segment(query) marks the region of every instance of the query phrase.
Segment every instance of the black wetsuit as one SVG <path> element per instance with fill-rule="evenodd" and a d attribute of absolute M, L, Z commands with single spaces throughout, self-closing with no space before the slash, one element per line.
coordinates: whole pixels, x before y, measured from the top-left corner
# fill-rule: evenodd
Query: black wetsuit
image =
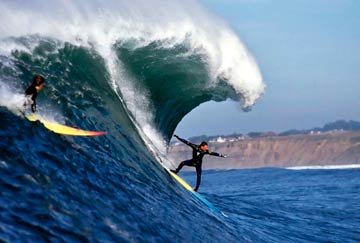
<path fill-rule="evenodd" d="M 181 170 L 184 165 L 188 166 L 192 166 L 196 168 L 197 178 L 196 185 L 194 189 L 196 191 L 197 191 L 200 185 L 201 180 L 202 166 L 202 160 L 205 154 L 206 155 L 210 155 L 214 156 L 223 157 L 223 155 L 219 154 L 220 153 L 206 151 L 202 151 L 199 149 L 199 145 L 193 144 L 186 140 L 176 136 L 177 140 L 178 139 L 189 146 L 193 149 L 192 158 L 193 159 L 183 161 L 179 164 L 178 168 L 174 171 L 172 172 L 177 173 Z"/>
<path fill-rule="evenodd" d="M 31 95 L 31 100 L 34 102 L 31 104 L 31 108 L 34 113 L 36 110 L 36 99 L 38 95 L 38 92 L 35 85 L 33 84 L 31 85 L 26 89 L 25 94 L 27 95 Z"/>

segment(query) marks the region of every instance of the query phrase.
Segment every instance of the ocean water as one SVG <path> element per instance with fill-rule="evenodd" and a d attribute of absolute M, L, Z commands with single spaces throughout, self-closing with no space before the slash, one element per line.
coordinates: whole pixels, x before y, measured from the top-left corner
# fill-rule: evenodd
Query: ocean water
<path fill-rule="evenodd" d="M 91 0 L 65 1 L 61 0 L 47 1 L 34 0 L 30 2 L 14 1 L 0 1 L 0 158 L 0 241 L 9 242 L 213 242 L 358 241 L 358 196 L 358 170 L 344 170 L 333 176 L 320 173 L 315 177 L 309 172 L 282 170 L 253 170 L 217 172 L 205 172 L 201 193 L 227 216 L 214 212 L 174 181 L 165 170 L 163 166 L 172 167 L 166 156 L 168 143 L 175 129 L 184 116 L 201 103 L 209 101 L 237 100 L 246 109 L 255 103 L 264 91 L 265 87 L 255 61 L 240 40 L 228 26 L 193 1 L 103 1 Z M 106 131 L 108 135 L 91 138 L 62 136 L 50 132 L 39 123 L 29 123 L 19 112 L 24 102 L 24 91 L 37 72 L 47 78 L 45 87 L 38 97 L 38 113 L 49 120 L 88 130 Z M 184 174 L 187 180 L 193 181 L 193 174 Z M 336 186 L 332 178 L 343 182 Z"/>
<path fill-rule="evenodd" d="M 203 181 L 200 189 L 202 193 L 228 216 L 223 222 L 224 228 L 237 238 L 237 242 L 360 242 L 360 197 L 359 193 L 360 185 L 360 169 L 337 169 L 313 169 L 293 170 L 272 168 L 218 171 L 206 171 L 203 175 Z M 189 171 L 182 175 L 190 182 L 195 182 L 195 175 Z"/>
<path fill-rule="evenodd" d="M 88 165 L 91 161 L 73 163 L 66 161 L 61 170 L 53 171 L 49 158 L 45 159 L 41 154 L 42 163 L 32 165 L 23 161 L 19 157 L 13 158 L 11 164 L 1 160 L 0 239 L 5 242 L 32 241 L 101 242 L 189 242 L 193 241 L 204 242 L 224 241 L 229 242 L 360 242 L 360 198 L 359 194 L 360 182 L 360 169 L 334 169 L 294 170 L 273 168 L 215 171 L 204 171 L 200 193 L 223 213 L 215 213 L 172 180 L 166 173 L 155 176 L 154 181 L 149 181 L 145 175 L 140 180 L 138 176 L 131 176 L 131 169 L 125 176 L 119 173 L 120 168 L 113 163 L 111 172 L 103 163 L 97 166 Z M 179 174 L 193 186 L 195 182 L 195 173 L 187 171 Z"/>

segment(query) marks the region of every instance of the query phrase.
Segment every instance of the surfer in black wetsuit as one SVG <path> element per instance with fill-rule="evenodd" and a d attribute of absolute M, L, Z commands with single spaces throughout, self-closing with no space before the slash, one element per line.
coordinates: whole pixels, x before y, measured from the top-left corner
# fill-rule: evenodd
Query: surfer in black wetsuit
<path fill-rule="evenodd" d="M 26 107 L 29 104 L 31 104 L 31 108 L 32 112 L 36 112 L 36 99 L 38 95 L 38 93 L 43 89 L 45 82 L 45 78 L 40 75 L 35 75 L 33 79 L 33 81 L 31 85 L 26 89 L 25 93 L 28 99 L 28 102 L 25 102 L 24 106 Z"/>
<path fill-rule="evenodd" d="M 202 160 L 204 156 L 205 155 L 209 155 L 221 157 L 225 158 L 228 155 L 224 155 L 214 152 L 209 152 L 208 145 L 206 142 L 203 142 L 199 145 L 193 144 L 186 140 L 181 138 L 176 135 L 173 136 L 193 149 L 192 158 L 192 159 L 181 162 L 176 170 L 171 170 L 172 172 L 176 174 L 181 170 L 184 165 L 188 166 L 192 166 L 196 168 L 197 177 L 196 184 L 194 191 L 197 191 L 200 185 L 201 180 L 202 166 Z"/>

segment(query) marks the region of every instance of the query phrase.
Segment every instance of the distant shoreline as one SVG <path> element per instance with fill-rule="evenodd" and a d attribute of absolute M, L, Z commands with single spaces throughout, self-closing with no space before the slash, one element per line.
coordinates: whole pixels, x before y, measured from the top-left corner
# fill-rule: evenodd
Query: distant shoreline
<path fill-rule="evenodd" d="M 252 168 L 269 167 L 292 168 L 337 168 L 351 166 L 360 168 L 360 131 L 335 131 L 337 132 L 314 133 L 302 135 L 276 136 L 249 138 L 232 138 L 213 140 L 209 143 L 211 150 L 225 154 L 230 154 L 228 158 L 221 158 L 210 156 L 204 157 L 203 169 L 233 169 Z M 182 161 L 191 157 L 191 150 L 184 144 L 177 143 L 171 145 L 169 149 L 169 156 L 173 164 L 177 164 Z"/>

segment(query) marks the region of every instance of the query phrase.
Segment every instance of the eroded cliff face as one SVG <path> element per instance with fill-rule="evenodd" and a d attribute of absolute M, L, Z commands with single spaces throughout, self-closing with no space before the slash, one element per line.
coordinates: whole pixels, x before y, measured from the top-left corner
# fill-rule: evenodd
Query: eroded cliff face
<path fill-rule="evenodd" d="M 360 132 L 335 132 L 330 133 L 311 135 L 301 135 L 281 137 L 269 137 L 248 139 L 233 141 L 228 141 L 220 143 L 214 142 L 209 144 L 211 151 L 215 151 L 224 154 L 229 154 L 229 158 L 221 158 L 210 156 L 204 158 L 203 169 L 220 169 L 243 168 L 268 167 L 289 167 L 294 166 L 327 165 L 360 164 Z M 182 143 L 181 145 L 174 145 L 169 148 L 169 156 L 172 160 L 174 164 L 178 164 L 180 161 L 191 158 L 191 149 Z"/>

